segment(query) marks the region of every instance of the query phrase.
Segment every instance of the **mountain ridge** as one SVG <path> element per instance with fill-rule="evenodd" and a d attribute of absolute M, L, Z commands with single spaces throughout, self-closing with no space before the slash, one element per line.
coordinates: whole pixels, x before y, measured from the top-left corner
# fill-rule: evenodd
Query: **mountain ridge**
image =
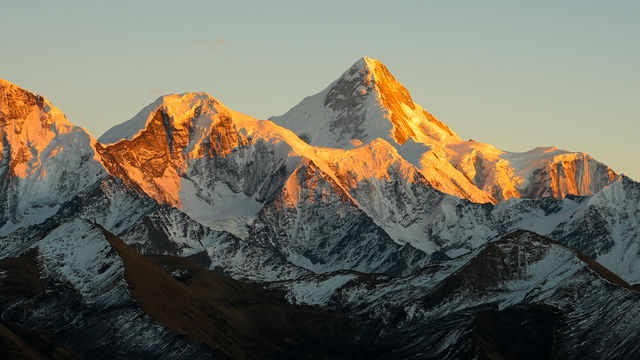
<path fill-rule="evenodd" d="M 431 185 L 440 191 L 477 202 L 489 202 L 496 203 L 515 197 L 526 197 L 539 198 L 545 196 L 563 197 L 567 195 L 589 195 L 600 189 L 617 175 L 613 170 L 594 160 L 586 155 L 571 157 L 568 151 L 542 149 L 543 156 L 536 150 L 520 153 L 507 152 L 477 141 L 463 141 L 449 128 L 413 101 L 407 89 L 399 83 L 382 63 L 375 59 L 362 58 L 349 68 L 344 74 L 322 91 L 306 98 L 283 115 L 275 116 L 269 119 L 292 130 L 312 145 L 338 147 L 348 149 L 368 143 L 377 137 L 383 138 L 395 146 L 406 159 L 420 170 Z M 560 153 L 566 154 L 566 159 L 556 160 Z M 590 168 L 594 168 L 595 178 L 590 177 Z"/>
<path fill-rule="evenodd" d="M 161 203 L 175 207 L 196 221 L 212 229 L 229 232 L 242 239 L 249 237 L 261 213 L 279 193 L 287 193 L 290 199 L 301 198 L 296 189 L 316 190 L 296 184 L 295 171 L 306 162 L 312 162 L 338 192 L 346 196 L 345 203 L 353 203 L 389 235 L 399 245 L 409 244 L 428 253 L 443 251 L 454 256 L 461 251 L 469 251 L 488 239 L 501 226 L 494 215 L 489 215 L 487 232 L 479 236 L 469 232 L 476 221 L 463 214 L 452 214 L 451 205 L 474 208 L 480 218 L 487 216 L 480 207 L 448 198 L 447 194 L 474 202 L 497 202 L 496 198 L 477 187 L 473 182 L 498 191 L 514 191 L 500 203 L 507 209 L 517 209 L 519 204 L 505 202 L 511 197 L 521 197 L 520 191 L 536 200 L 549 196 L 564 198 L 575 193 L 588 195 L 599 191 L 618 176 L 612 170 L 583 153 L 571 153 L 555 148 L 538 148 L 526 153 L 509 153 L 510 160 L 500 158 L 506 153 L 488 144 L 456 139 L 444 145 L 435 141 L 428 146 L 408 138 L 402 145 L 390 139 L 377 138 L 367 144 L 352 144 L 344 149 L 312 146 L 287 129 L 267 120 L 257 120 L 228 108 L 205 92 L 161 96 L 109 137 L 115 142 L 106 144 L 94 141 L 84 150 L 92 153 L 101 166 L 97 179 L 109 175 L 119 177 L 129 186 Z M 376 71 L 386 74 L 389 70 L 376 60 L 362 58 L 344 74 L 359 82 L 368 78 L 379 86 L 383 78 L 402 88 L 397 91 L 409 98 L 408 92 L 390 74 L 383 76 L 361 71 L 362 66 L 380 66 Z M 5 234 L 21 226 L 41 221 L 57 210 L 57 206 L 46 212 L 36 206 L 34 220 L 5 228 Z M 439 224 L 461 216 L 462 223 L 452 225 L 457 231 L 444 230 Z M 518 176 L 511 164 L 530 173 L 528 182 Z M 542 234 L 562 233 L 547 226 Z M 542 220 L 561 226 L 544 213 Z M 526 184 L 525 191 L 515 189 L 515 183 Z M 590 181 L 593 174 L 599 176 L 599 182 Z M 531 223 L 524 228 L 535 229 L 539 227 Z M 469 188 L 480 197 L 469 196 Z M 454 239 L 464 233 L 465 240 Z M 615 259 L 606 262 L 610 267 Z"/>
<path fill-rule="evenodd" d="M 573 153 L 555 148 L 537 148 L 525 153 L 507 153 L 488 144 L 462 139 L 412 101 L 409 93 L 378 60 L 362 58 L 324 91 L 301 102 L 295 110 L 322 124 L 307 136 L 279 125 L 282 119 L 258 120 L 233 110 L 206 93 L 165 95 L 95 141 L 85 130 L 73 126 L 42 97 L 0 81 L 0 134 L 3 140 L 0 176 L 0 317 L 13 327 L 0 335 L 28 353 L 60 344 L 59 350 L 92 358 L 205 358 L 218 357 L 257 358 L 306 357 L 428 358 L 523 357 L 554 358 L 635 358 L 638 354 L 640 259 L 640 184 L 615 172 L 584 153 Z M 11 170 L 15 159 L 25 172 Z M 317 145 L 320 140 L 336 143 L 331 147 Z"/>

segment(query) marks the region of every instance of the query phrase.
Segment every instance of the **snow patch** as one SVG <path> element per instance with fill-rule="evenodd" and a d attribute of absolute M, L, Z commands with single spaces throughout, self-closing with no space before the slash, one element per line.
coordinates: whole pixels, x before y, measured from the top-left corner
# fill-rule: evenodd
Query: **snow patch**
<path fill-rule="evenodd" d="M 351 274 L 340 274 L 338 275 L 332 275 L 324 277 L 305 277 L 300 280 L 285 284 L 283 287 L 288 291 L 286 297 L 289 302 L 293 304 L 320 305 L 325 305 L 330 299 L 332 294 L 338 289 L 357 277 L 357 275 Z"/>
<path fill-rule="evenodd" d="M 181 200 L 182 208 L 181 210 L 195 220 L 212 229 L 229 232 L 245 240 L 248 236 L 247 222 L 255 217 L 264 205 L 242 193 L 233 192 L 226 184 L 218 182 L 214 184 L 212 191 L 208 193 L 209 197 L 206 200 L 198 195 L 198 190 L 193 182 L 186 178 L 181 178 L 179 195 Z"/>
<path fill-rule="evenodd" d="M 43 223 L 46 219 L 56 214 L 60 207 L 59 204 L 55 206 L 44 206 L 36 208 L 26 209 L 26 211 L 23 215 L 20 222 L 14 224 L 11 220 L 7 221 L 0 229 L 0 237 L 8 235 L 14 231 L 27 226 Z"/>
<path fill-rule="evenodd" d="M 114 277 L 121 277 L 124 273 L 124 266 L 121 260 L 109 244 L 101 230 L 92 224 L 82 219 L 76 219 L 58 227 L 35 245 L 38 249 L 38 261 L 41 265 L 43 275 L 67 282 L 82 295 L 83 301 L 90 303 L 96 300 L 112 287 L 112 281 Z"/>

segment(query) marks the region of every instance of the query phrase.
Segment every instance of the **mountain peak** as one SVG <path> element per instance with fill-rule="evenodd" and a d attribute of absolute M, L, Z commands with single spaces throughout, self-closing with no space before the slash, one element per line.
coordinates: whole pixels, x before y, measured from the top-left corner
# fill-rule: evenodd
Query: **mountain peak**
<path fill-rule="evenodd" d="M 371 58 L 364 56 L 360 58 L 350 67 L 351 68 L 347 71 L 354 69 L 360 70 L 367 69 L 372 69 L 372 70 L 381 65 L 384 66 L 378 59 Z"/>
<path fill-rule="evenodd" d="M 212 96 L 205 92 L 186 92 L 188 93 L 163 95 L 158 98 L 152 103 L 148 105 L 141 110 L 131 119 L 113 127 L 103 134 L 98 140 L 104 144 L 112 144 L 124 139 L 131 140 L 147 127 L 147 125 L 153 118 L 158 110 L 162 109 L 165 114 L 175 114 L 179 116 L 168 116 L 174 127 L 184 127 L 188 121 L 198 118 L 197 114 L 205 109 L 211 108 L 215 112 L 229 110 Z"/>
<path fill-rule="evenodd" d="M 365 87 L 376 87 L 376 85 L 385 86 L 383 83 L 387 82 L 393 84 L 394 87 L 402 87 L 404 92 L 408 92 L 391 74 L 386 66 L 377 59 L 367 57 L 363 57 L 359 59 L 344 72 L 334 83 L 336 85 L 344 81 L 348 81 L 348 82 L 357 80 L 358 84 Z"/>
<path fill-rule="evenodd" d="M 7 123 L 13 121 L 18 121 L 17 127 L 22 128 L 27 123 L 32 123 L 36 126 L 36 123 L 43 128 L 55 128 L 71 126 L 62 112 L 54 106 L 45 98 L 22 88 L 4 79 L 0 79 L 0 123 Z M 34 115 L 36 112 L 43 114 L 36 119 Z"/>
<path fill-rule="evenodd" d="M 408 91 L 389 71 L 385 65 L 378 60 L 362 56 L 336 80 L 321 92 L 305 99 L 299 104 L 283 115 L 270 118 L 276 123 L 290 129 L 312 145 L 347 148 L 352 147 L 352 140 L 359 140 L 366 144 L 378 138 L 383 138 L 393 144 L 401 145 L 411 138 L 416 142 L 428 144 L 434 141 L 441 141 L 451 137 L 458 138 L 450 129 L 418 105 L 414 103 Z"/>
<path fill-rule="evenodd" d="M 146 193 L 160 202 L 180 207 L 182 202 L 179 192 L 181 188 L 181 180 L 191 160 L 217 155 L 223 157 L 238 147 L 247 143 L 246 133 L 239 132 L 240 122 L 251 118 L 228 108 L 209 94 L 201 92 L 168 95 L 159 97 L 156 101 L 147 106 L 131 119 L 112 128 L 100 137 L 100 152 L 103 156 L 105 166 L 110 174 L 123 178 L 128 182 L 139 185 Z"/>
<path fill-rule="evenodd" d="M 18 228 L 38 223 L 55 213 L 60 205 L 96 182 L 104 173 L 92 147 L 95 141 L 84 129 L 71 125 L 62 112 L 43 97 L 22 88 L 4 79 L 0 79 L 0 168 L 2 173 L 0 203 L 0 237 Z"/>

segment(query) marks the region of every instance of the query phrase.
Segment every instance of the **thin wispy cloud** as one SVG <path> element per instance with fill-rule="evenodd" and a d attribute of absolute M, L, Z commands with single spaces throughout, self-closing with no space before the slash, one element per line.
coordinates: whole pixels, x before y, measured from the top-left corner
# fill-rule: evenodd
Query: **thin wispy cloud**
<path fill-rule="evenodd" d="M 159 93 L 160 91 L 160 89 L 158 88 L 154 88 L 148 91 L 148 93 L 152 95 L 155 95 Z"/>
<path fill-rule="evenodd" d="M 227 43 L 227 40 L 223 38 L 215 38 L 217 39 L 209 40 L 192 40 L 188 42 L 191 44 L 196 45 L 208 51 L 214 51 L 221 47 L 223 45 Z"/>

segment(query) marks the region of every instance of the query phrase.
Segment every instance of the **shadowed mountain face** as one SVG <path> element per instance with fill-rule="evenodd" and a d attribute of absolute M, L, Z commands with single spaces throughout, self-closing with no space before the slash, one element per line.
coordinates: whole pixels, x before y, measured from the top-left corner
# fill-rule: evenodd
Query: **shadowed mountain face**
<path fill-rule="evenodd" d="M 287 296 L 293 303 L 317 305 L 354 314 L 372 329 L 377 329 L 375 340 L 387 357 L 443 359 L 478 358 L 575 358 L 602 359 L 633 358 L 638 351 L 635 329 L 640 324 L 631 319 L 638 310 L 636 306 L 640 294 L 620 278 L 584 255 L 542 236 L 526 231 L 516 231 L 486 245 L 473 254 L 432 264 L 411 276 L 402 278 L 392 278 L 352 273 L 337 273 L 301 278 L 274 285 L 287 291 Z M 631 337 L 622 340 L 619 335 L 625 333 Z"/>
<path fill-rule="evenodd" d="M 617 358 L 636 355 L 637 335 L 620 340 L 619 334 L 635 334 L 640 326 L 637 314 L 640 295 L 621 279 L 584 255 L 533 233 L 520 231 L 488 244 L 475 254 L 430 265 L 409 277 L 393 277 L 349 271 L 304 276 L 290 281 L 258 284 L 236 281 L 209 271 L 184 258 L 164 255 L 142 256 L 113 234 L 84 220 L 77 219 L 60 226 L 22 256 L 0 260 L 2 317 L 7 321 L 6 341 L 25 354 L 35 349 L 73 357 L 111 358 L 115 355 L 126 358 L 155 358 L 160 355 L 172 358 L 358 358 L 420 357 L 425 358 L 473 358 L 477 356 L 516 358 L 574 358 L 583 353 L 597 354 L 594 350 L 604 344 L 613 350 L 606 356 L 586 354 L 586 358 Z M 625 323 L 617 321 L 624 314 Z"/>
<path fill-rule="evenodd" d="M 61 344 L 68 343 L 83 356 L 94 358 L 113 358 L 114 354 L 122 357 L 155 358 L 163 354 L 171 357 L 208 358 L 212 357 L 235 358 L 270 358 L 299 353 L 303 357 L 347 357 L 357 349 L 353 336 L 355 323 L 342 315 L 315 308 L 287 304 L 280 292 L 263 289 L 261 285 L 239 282 L 210 272 L 185 259 L 172 256 L 153 256 L 145 258 L 112 234 L 83 220 L 75 220 L 55 230 L 38 245 L 20 257 L 3 259 L 0 266 L 3 271 L 2 291 L 3 317 L 21 325 L 20 331 L 28 333 L 24 328 L 41 328 L 46 333 L 55 333 Z M 107 326 L 107 321 L 120 321 Z M 45 312 L 57 317 L 45 317 Z"/>
<path fill-rule="evenodd" d="M 633 284 L 640 284 L 640 185 L 587 155 L 548 147 L 515 154 L 476 141 L 462 141 L 454 132 L 413 101 L 409 93 L 378 60 L 362 58 L 320 93 L 306 98 L 284 115 L 261 121 L 230 109 L 205 92 L 162 96 L 130 120 L 114 127 L 97 140 L 68 122 L 62 113 L 44 98 L 0 79 L 0 340 L 5 358 L 259 359 L 268 358 L 405 358 L 460 359 L 495 358 L 617 359 L 638 357 L 639 299 Z"/>

